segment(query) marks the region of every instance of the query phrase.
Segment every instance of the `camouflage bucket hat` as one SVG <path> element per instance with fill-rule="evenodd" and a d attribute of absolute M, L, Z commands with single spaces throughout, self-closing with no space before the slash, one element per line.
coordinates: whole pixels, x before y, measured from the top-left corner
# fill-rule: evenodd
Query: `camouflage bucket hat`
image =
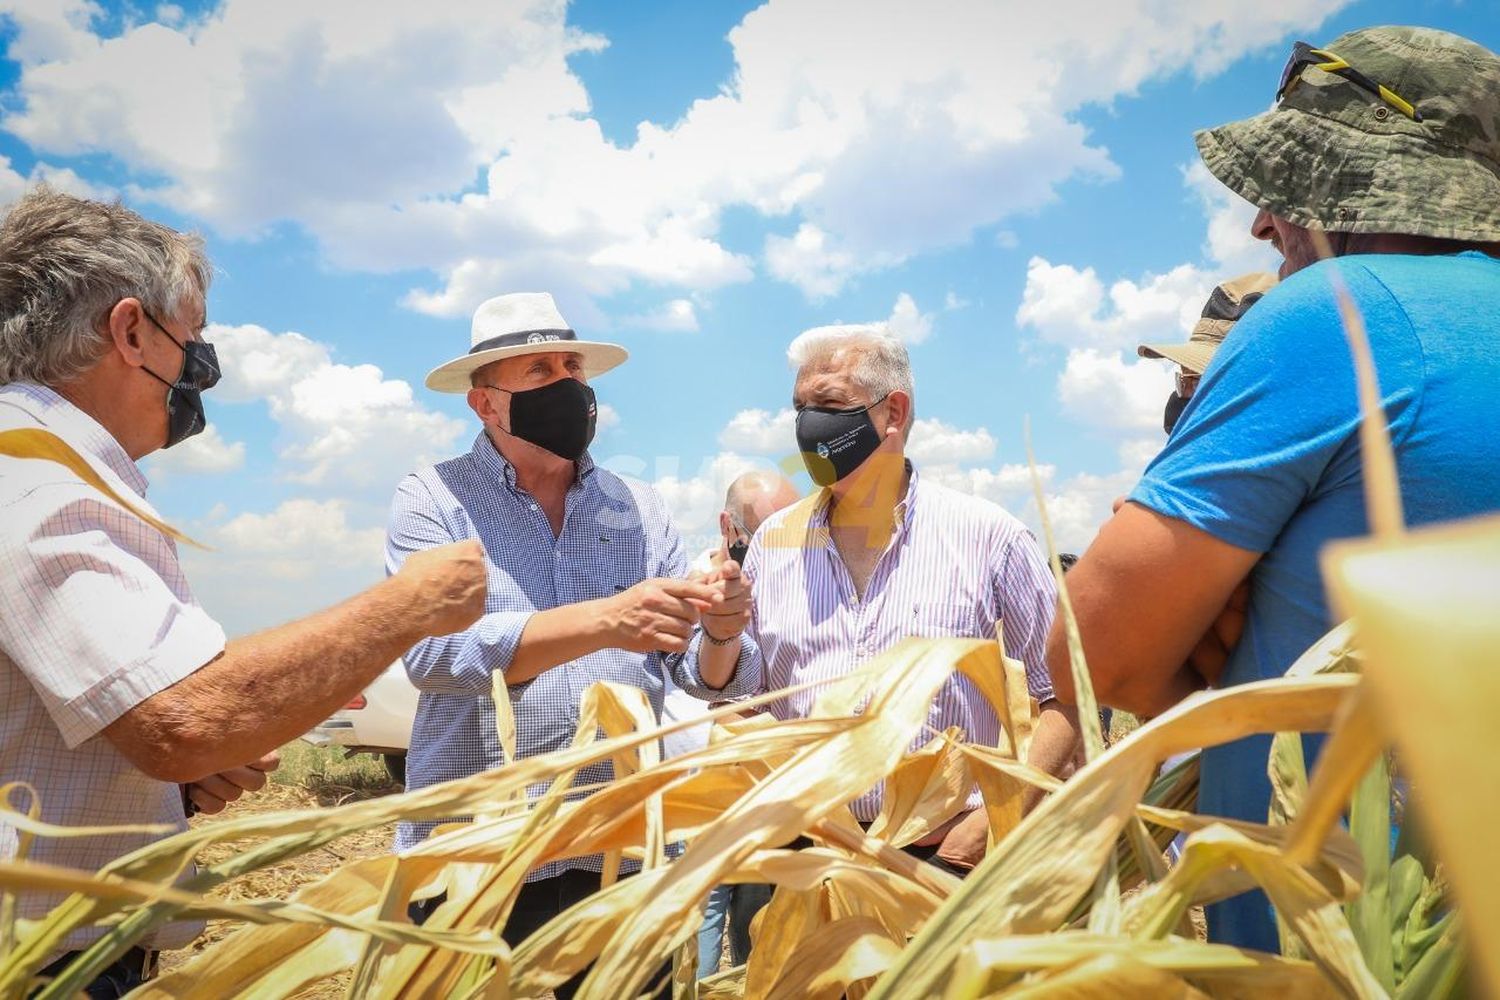
<path fill-rule="evenodd" d="M 1378 27 L 1347 33 L 1320 50 L 1299 43 L 1288 64 L 1277 106 L 1267 113 L 1196 133 L 1195 140 L 1205 165 L 1222 183 L 1255 205 L 1299 225 L 1353 233 L 1397 233 L 1476 242 L 1500 242 L 1500 58 L 1483 47 L 1447 32 L 1413 27 Z"/>
<path fill-rule="evenodd" d="M 1138 355 L 1143 358 L 1165 358 L 1198 375 L 1203 374 L 1217 349 L 1237 321 L 1268 291 L 1278 283 L 1277 275 L 1264 272 L 1252 272 L 1221 283 L 1212 292 L 1186 343 L 1166 344 L 1143 344 L 1138 347 Z"/>

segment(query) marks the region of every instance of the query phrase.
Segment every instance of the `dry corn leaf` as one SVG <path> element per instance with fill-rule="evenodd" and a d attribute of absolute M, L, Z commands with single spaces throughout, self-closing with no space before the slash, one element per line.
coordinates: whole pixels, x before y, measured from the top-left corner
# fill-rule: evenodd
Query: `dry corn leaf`
<path fill-rule="evenodd" d="M 1500 647 L 1500 622 L 1495 613 L 1495 598 L 1500 592 L 1500 518 L 1490 518 L 1413 533 L 1394 543 L 1352 542 L 1331 546 L 1324 559 L 1325 572 L 1338 609 L 1354 616 L 1366 659 L 1365 671 L 1381 725 L 1395 736 L 1403 766 L 1422 793 L 1423 818 L 1450 876 L 1472 940 L 1481 944 L 1473 950 L 1488 987 L 1500 993 L 1500 953 L 1486 945 L 1500 940 L 1500 879 L 1495 879 L 1489 843 L 1500 822 L 1500 796 L 1476 791 L 1500 788 L 1500 731 L 1494 723 L 1500 700 L 1500 670 L 1496 670 L 1496 652 Z"/>

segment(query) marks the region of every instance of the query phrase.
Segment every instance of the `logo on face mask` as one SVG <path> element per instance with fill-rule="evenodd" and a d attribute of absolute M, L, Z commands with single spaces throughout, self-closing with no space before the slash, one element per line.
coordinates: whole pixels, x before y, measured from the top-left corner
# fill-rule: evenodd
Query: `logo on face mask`
<path fill-rule="evenodd" d="M 853 472 L 880 447 L 882 437 L 870 419 L 869 410 L 884 400 L 884 396 L 867 406 L 843 409 L 806 406 L 797 413 L 795 429 L 798 444 L 810 477 L 819 486 L 829 486 Z"/>

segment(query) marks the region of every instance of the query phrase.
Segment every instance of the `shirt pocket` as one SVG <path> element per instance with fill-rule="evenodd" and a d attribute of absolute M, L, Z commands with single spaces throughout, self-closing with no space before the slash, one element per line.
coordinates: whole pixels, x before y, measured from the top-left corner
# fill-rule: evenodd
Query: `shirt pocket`
<path fill-rule="evenodd" d="M 952 602 L 919 602 L 913 605 L 907 635 L 931 637 L 975 637 L 977 633 L 975 627 L 976 616 L 973 608 L 969 605 Z"/>

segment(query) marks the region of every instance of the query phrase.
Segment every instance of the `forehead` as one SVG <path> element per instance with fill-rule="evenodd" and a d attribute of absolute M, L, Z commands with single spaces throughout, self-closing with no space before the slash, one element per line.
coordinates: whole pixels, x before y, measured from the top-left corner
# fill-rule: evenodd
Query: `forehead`
<path fill-rule="evenodd" d="M 795 380 L 794 395 L 798 397 L 831 394 L 846 395 L 857 390 L 853 376 L 859 357 L 859 352 L 841 348 L 811 359 L 799 369 Z"/>

